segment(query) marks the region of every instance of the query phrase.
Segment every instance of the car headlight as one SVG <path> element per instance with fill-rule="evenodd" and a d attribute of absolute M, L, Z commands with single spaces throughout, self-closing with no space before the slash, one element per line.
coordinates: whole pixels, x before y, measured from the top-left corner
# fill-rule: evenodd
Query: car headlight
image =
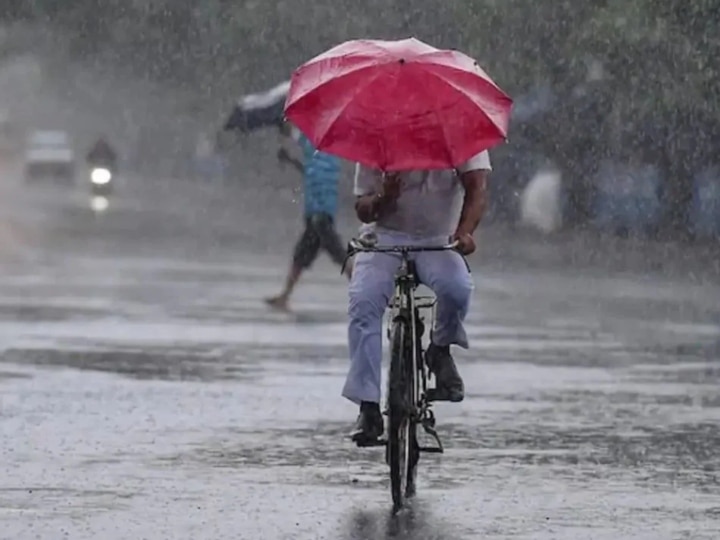
<path fill-rule="evenodd" d="M 112 177 L 111 173 L 108 169 L 102 168 L 94 168 L 91 173 L 91 182 L 98 185 L 104 185 L 109 183 Z"/>

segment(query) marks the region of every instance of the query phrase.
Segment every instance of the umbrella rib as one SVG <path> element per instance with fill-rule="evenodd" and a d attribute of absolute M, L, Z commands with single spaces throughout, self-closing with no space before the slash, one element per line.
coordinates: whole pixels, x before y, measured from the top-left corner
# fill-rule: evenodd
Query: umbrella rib
<path fill-rule="evenodd" d="M 448 141 L 447 134 L 445 127 L 445 122 L 441 121 L 441 116 L 437 108 L 437 101 L 434 95 L 427 91 L 423 85 L 417 85 L 417 88 L 420 88 L 422 93 L 426 96 L 429 102 L 432 103 L 432 114 L 436 117 L 436 122 L 440 127 L 446 142 Z M 447 158 L 449 163 L 453 163 L 453 159 L 447 146 L 447 144 L 445 148 Z"/>
<path fill-rule="evenodd" d="M 469 74 L 470 71 L 449 63 L 425 61 L 426 62 L 417 62 L 421 67 L 436 66 L 455 72 Z M 487 84 L 500 93 L 504 94 L 504 92 L 472 58 L 462 55 L 466 57 L 467 61 L 472 62 L 474 67 L 484 76 L 480 78 Z M 422 56 L 427 60 L 437 58 L 441 61 L 444 57 L 444 53 L 449 52 L 445 50 L 440 50 L 435 52 L 422 54 Z"/>
<path fill-rule="evenodd" d="M 390 64 L 396 60 L 390 59 L 381 63 L 358 66 L 352 66 L 345 71 L 339 76 L 335 76 L 314 86 L 299 96 L 294 100 L 293 104 L 298 102 L 304 98 L 311 92 L 315 92 L 327 84 L 334 82 L 343 78 L 357 73 L 363 70 L 370 69 L 375 69 L 379 66 Z M 287 100 L 286 105 L 287 107 Z"/>
<path fill-rule="evenodd" d="M 353 92 L 350 93 L 344 104 L 338 108 L 334 118 L 328 123 L 323 135 L 319 137 L 317 146 L 321 146 L 325 138 L 332 128 L 352 102 L 360 93 L 368 88 L 379 77 L 384 74 L 380 72 L 370 77 L 361 85 L 356 86 Z M 356 70 L 354 73 L 360 70 Z"/>
<path fill-rule="evenodd" d="M 338 48 L 349 43 L 344 43 L 316 56 L 308 61 L 304 66 L 312 66 L 321 62 L 325 62 L 339 58 L 338 57 Z M 388 50 L 380 46 L 375 40 L 366 39 L 354 40 L 354 44 L 362 44 L 373 48 L 385 54 L 386 56 L 390 54 Z M 342 56 L 347 56 L 347 51 L 342 51 Z"/>
<path fill-rule="evenodd" d="M 477 104 L 473 97 L 466 92 L 463 88 L 437 74 L 426 65 L 418 64 L 421 69 L 460 93 L 467 98 Z M 501 132 L 501 127 L 497 125 L 493 119 L 481 108 L 483 115 Z M 489 83 L 486 83 L 495 90 L 499 90 L 495 86 Z M 501 90 L 499 93 L 505 97 Z"/>

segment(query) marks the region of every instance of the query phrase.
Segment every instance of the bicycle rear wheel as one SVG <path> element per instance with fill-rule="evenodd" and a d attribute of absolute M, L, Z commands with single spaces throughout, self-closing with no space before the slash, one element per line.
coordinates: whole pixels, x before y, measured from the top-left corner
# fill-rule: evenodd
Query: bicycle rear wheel
<path fill-rule="evenodd" d="M 391 338 L 391 356 L 389 376 L 388 409 L 389 423 L 387 455 L 390 469 L 391 491 L 395 511 L 401 509 L 408 495 L 412 495 L 414 486 L 413 477 L 415 462 L 416 426 L 411 414 L 412 406 L 412 391 L 413 379 L 411 355 L 412 351 L 408 320 L 400 315 L 393 323 Z"/>

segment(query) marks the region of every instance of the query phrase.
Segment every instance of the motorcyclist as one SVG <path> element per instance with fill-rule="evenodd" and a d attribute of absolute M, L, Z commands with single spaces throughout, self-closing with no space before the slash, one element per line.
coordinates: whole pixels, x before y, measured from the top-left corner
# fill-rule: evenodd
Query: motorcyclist
<path fill-rule="evenodd" d="M 117 154 L 111 146 L 103 136 L 100 136 L 93 145 L 86 156 L 86 162 L 91 168 L 96 167 L 103 167 L 108 169 L 114 173 L 117 167 Z"/>

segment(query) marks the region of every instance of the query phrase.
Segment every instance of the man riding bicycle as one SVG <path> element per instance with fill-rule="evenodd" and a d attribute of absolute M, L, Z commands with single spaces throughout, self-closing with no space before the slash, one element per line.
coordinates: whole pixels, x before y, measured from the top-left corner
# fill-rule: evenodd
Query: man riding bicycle
<path fill-rule="evenodd" d="M 434 292 L 437 298 L 437 317 L 425 359 L 430 371 L 435 375 L 439 399 L 458 403 L 464 399 L 464 385 L 450 352 L 451 344 L 468 349 L 468 341 L 463 326 L 473 288 L 472 278 L 462 255 L 472 254 L 476 248 L 473 235 L 486 209 L 487 176 L 491 168 L 488 152 L 484 150 L 455 170 L 411 171 L 386 174 L 357 165 L 355 178 L 356 214 L 364 224 L 373 224 L 380 245 L 432 246 L 446 243 L 449 238 L 457 242 L 458 251 L 421 252 L 413 254 L 419 279 Z M 342 395 L 360 406 L 360 413 L 351 437 L 358 444 L 379 438 L 385 429 L 379 404 L 381 395 L 382 318 L 393 292 L 394 276 L 400 262 L 398 255 L 386 253 L 359 253 L 356 258 L 349 290 L 349 344 L 351 364 Z"/>

